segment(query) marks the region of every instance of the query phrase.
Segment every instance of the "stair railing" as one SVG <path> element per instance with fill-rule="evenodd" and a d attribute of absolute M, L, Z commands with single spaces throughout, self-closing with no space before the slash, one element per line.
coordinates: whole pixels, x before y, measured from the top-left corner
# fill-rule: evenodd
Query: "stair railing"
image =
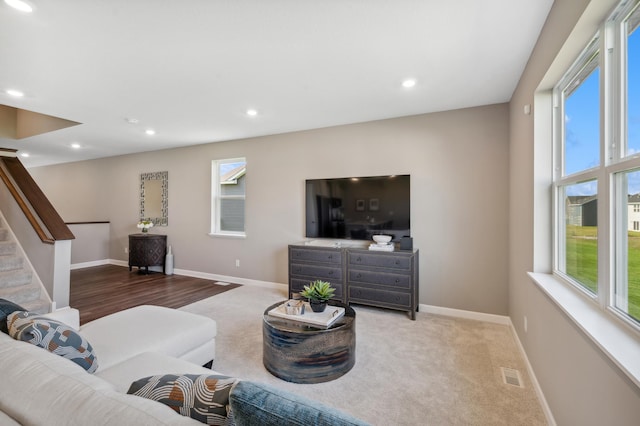
<path fill-rule="evenodd" d="M 71 240 L 75 238 L 73 234 L 34 180 L 17 157 L 0 155 L 0 178 L 5 184 L 36 233 L 43 243 L 51 244 L 59 240 Z M 16 150 L 2 149 L 3 153 L 11 152 Z"/>

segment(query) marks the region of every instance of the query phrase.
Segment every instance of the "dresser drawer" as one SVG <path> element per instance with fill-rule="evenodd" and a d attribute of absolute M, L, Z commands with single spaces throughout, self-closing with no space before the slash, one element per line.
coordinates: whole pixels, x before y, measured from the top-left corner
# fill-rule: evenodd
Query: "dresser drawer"
<path fill-rule="evenodd" d="M 320 279 L 331 282 L 331 280 L 342 281 L 342 269 L 339 267 L 322 266 L 309 264 L 300 264 L 292 263 L 290 267 L 290 276 L 308 276 L 312 278 L 312 280 Z"/>
<path fill-rule="evenodd" d="M 366 304 L 370 304 L 385 307 L 393 307 L 405 309 L 411 309 L 411 295 L 408 293 L 403 293 L 353 286 L 348 286 L 348 298 L 349 302 L 357 303 L 361 302 Z"/>
<path fill-rule="evenodd" d="M 350 269 L 348 273 L 348 281 L 355 284 L 360 283 L 389 286 L 404 289 L 411 289 L 412 277 L 408 274 L 405 275 L 380 272 L 367 271 L 354 269 Z"/>
<path fill-rule="evenodd" d="M 318 250 L 299 248 L 291 248 L 290 253 L 290 262 L 302 261 L 319 262 L 340 265 L 342 264 L 342 252 L 338 250 L 334 250 L 322 249 Z"/>
<path fill-rule="evenodd" d="M 348 252 L 348 262 L 350 266 L 355 265 L 394 269 L 406 271 L 410 271 L 411 267 L 411 258 L 407 256 L 397 255 L 393 255 L 388 253 L 380 254 L 357 252 Z"/>

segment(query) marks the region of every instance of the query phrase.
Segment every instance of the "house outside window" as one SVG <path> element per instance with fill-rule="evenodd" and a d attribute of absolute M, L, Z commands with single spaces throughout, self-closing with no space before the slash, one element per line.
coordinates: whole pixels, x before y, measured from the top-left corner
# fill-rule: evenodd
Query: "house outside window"
<path fill-rule="evenodd" d="M 212 205 L 211 234 L 216 235 L 245 236 L 245 205 L 246 183 L 246 158 L 235 158 L 233 159 L 214 160 L 212 163 Z"/>
<path fill-rule="evenodd" d="M 640 187 L 640 63 L 640 1 L 621 3 L 554 89 L 554 273 L 576 287 L 606 310 L 640 330 Z"/>

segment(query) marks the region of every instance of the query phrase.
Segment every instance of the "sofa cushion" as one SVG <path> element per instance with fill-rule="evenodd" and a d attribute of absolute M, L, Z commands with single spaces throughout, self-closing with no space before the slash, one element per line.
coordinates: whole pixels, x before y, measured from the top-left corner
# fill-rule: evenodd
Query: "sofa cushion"
<path fill-rule="evenodd" d="M 51 353 L 27 343 L 15 340 L 0 332 L 0 410 L 20 424 L 29 425 L 68 426 L 84 426 L 89 424 L 150 426 L 167 425 L 199 425 L 197 421 L 177 414 L 172 410 L 162 404 L 142 398 L 117 392 L 109 383 L 87 372 L 77 365 Z"/>
<path fill-rule="evenodd" d="M 220 374 L 215 371 L 181 359 L 155 352 L 144 352 L 108 368 L 100 368 L 95 374 L 115 386 L 116 390 L 126 394 L 132 383 L 142 377 L 146 377 L 164 374 L 168 372 L 183 374 Z"/>
<path fill-rule="evenodd" d="M 80 327 L 80 333 L 89 340 L 100 357 L 100 368 L 107 368 L 144 352 L 157 352 L 184 359 L 202 365 L 212 360 L 214 356 L 216 329 L 216 322 L 208 317 L 165 307 L 146 305 L 142 305 L 115 313 L 92 321 Z"/>
<path fill-rule="evenodd" d="M 74 330 L 79 331 L 80 327 L 79 322 L 79 313 L 78 309 L 73 308 L 69 307 L 64 307 L 42 315 L 43 316 L 54 320 L 59 321 L 73 328 Z"/>
<path fill-rule="evenodd" d="M 0 299 L 0 331 L 4 332 L 4 333 L 8 334 L 7 319 L 8 315 L 16 311 L 25 311 L 25 309 L 11 301 L 4 299 Z"/>
<path fill-rule="evenodd" d="M 309 425 L 322 426 L 362 426 L 368 424 L 342 412 L 312 400 L 260 383 L 242 380 L 238 382 L 230 392 L 230 403 L 234 419 L 238 425 L 249 425 L 276 426 L 285 424 L 291 426 L 305 426 Z"/>
<path fill-rule="evenodd" d="M 21 425 L 17 422 L 7 414 L 2 411 L 0 411 L 0 425 L 5 426 L 19 426 Z"/>
<path fill-rule="evenodd" d="M 39 314 L 22 311 L 17 311 L 10 314 L 7 319 L 10 336 L 17 340 L 21 340 L 46 349 L 79 365 L 90 373 L 94 372 L 98 366 L 97 358 L 90 343 L 70 327 L 60 322 L 44 317 Z"/>
<path fill-rule="evenodd" d="M 170 374 L 165 374 L 142 378 L 132 383 L 128 393 L 163 403 L 182 415 L 187 416 L 210 425 L 222 425 L 227 424 L 229 413 L 229 391 L 238 380 L 226 376 L 216 375 Z"/>

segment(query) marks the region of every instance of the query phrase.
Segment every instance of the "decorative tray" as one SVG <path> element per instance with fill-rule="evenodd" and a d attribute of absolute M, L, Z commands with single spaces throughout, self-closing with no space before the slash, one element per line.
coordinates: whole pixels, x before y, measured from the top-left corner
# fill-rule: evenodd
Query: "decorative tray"
<path fill-rule="evenodd" d="M 345 309 L 342 307 L 328 305 L 324 312 L 317 313 L 312 311 L 312 310 L 308 302 L 304 302 L 303 314 L 287 314 L 287 304 L 294 301 L 288 301 L 268 311 L 268 315 L 300 322 L 311 324 L 320 327 L 327 328 L 344 315 Z"/>

